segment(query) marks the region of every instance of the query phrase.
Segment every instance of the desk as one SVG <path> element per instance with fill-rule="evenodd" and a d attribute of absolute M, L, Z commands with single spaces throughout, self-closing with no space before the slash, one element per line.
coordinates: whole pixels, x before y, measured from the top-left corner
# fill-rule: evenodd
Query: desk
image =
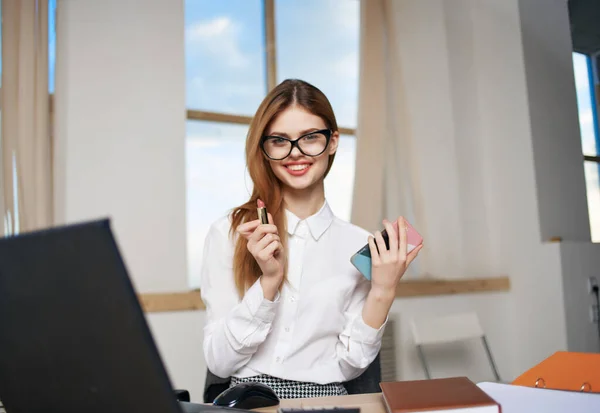
<path fill-rule="evenodd" d="M 479 383 L 480 388 L 501 404 L 503 413 L 543 412 L 550 413 L 587 413 L 600 411 L 600 395 L 593 393 L 586 393 L 549 390 L 495 383 Z M 383 402 L 381 393 L 303 399 L 283 399 L 280 405 L 261 409 L 254 410 L 265 413 L 275 413 L 279 407 L 357 407 L 361 408 L 361 413 L 387 413 Z"/>
<path fill-rule="evenodd" d="M 361 413 L 386 413 L 381 393 L 373 393 L 371 394 L 365 394 L 342 396 L 334 396 L 317 398 L 297 399 L 285 399 L 281 401 L 280 405 L 267 408 L 255 409 L 256 411 L 266 413 L 275 413 L 279 407 L 304 407 L 308 406 L 313 407 L 357 407 L 361 408 Z"/>

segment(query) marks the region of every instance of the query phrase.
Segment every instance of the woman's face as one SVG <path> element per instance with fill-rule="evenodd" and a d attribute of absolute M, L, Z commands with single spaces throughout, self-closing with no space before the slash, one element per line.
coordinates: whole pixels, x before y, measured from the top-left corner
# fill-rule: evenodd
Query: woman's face
<path fill-rule="evenodd" d="M 308 156 L 302 153 L 296 145 L 288 156 L 280 160 L 269 160 L 272 169 L 277 178 L 288 188 L 296 190 L 301 190 L 309 188 L 322 181 L 328 166 L 330 154 L 335 153 L 338 144 L 339 134 L 336 132 L 331 134 L 329 144 L 319 156 Z M 322 118 L 313 114 L 299 106 L 292 106 L 278 115 L 266 131 L 265 135 L 277 137 L 286 138 L 292 141 L 302 137 L 298 143 L 304 152 L 310 155 L 320 152 L 325 144 L 323 141 L 324 135 L 310 133 L 328 128 Z M 265 149 L 276 158 L 283 156 L 289 151 L 290 143 L 283 139 L 270 139 L 264 143 Z"/>

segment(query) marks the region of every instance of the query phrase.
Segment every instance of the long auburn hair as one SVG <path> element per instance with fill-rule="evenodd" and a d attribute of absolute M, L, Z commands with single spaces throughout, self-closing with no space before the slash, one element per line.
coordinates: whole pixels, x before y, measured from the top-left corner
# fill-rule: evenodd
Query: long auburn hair
<path fill-rule="evenodd" d="M 277 116 L 289 107 L 298 106 L 322 118 L 328 128 L 335 133 L 338 129 L 333 110 L 327 97 L 316 87 L 304 81 L 295 79 L 287 79 L 271 90 L 261 103 L 251 122 L 247 136 L 245 151 L 247 168 L 253 183 L 253 190 L 249 200 L 245 203 L 233 209 L 231 216 L 231 224 L 230 235 L 234 237 L 236 228 L 242 223 L 257 219 L 257 200 L 261 199 L 272 216 L 274 223 L 279 230 L 280 239 L 287 258 L 287 225 L 283 195 L 282 185 L 273 172 L 268 160 L 260 148 L 260 140 Z M 247 240 L 240 235 L 235 244 L 233 263 L 233 270 L 236 288 L 241 299 L 247 290 L 261 275 L 260 267 L 247 248 Z M 324 176 L 325 178 L 331 167 L 336 154 L 330 154 L 329 163 Z M 287 260 L 285 266 L 284 280 L 287 280 Z"/>

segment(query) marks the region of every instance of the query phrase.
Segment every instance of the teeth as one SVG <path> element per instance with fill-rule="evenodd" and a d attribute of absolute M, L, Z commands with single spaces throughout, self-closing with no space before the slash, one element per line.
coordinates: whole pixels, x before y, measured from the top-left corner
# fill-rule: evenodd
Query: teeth
<path fill-rule="evenodd" d="M 298 171 L 303 170 L 309 167 L 309 165 L 308 164 L 304 164 L 302 165 L 287 165 L 288 169 L 295 171 Z"/>

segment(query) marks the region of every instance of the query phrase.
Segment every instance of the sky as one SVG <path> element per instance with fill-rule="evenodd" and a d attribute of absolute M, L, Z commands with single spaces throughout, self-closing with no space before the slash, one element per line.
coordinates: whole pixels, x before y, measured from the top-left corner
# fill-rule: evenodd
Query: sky
<path fill-rule="evenodd" d="M 597 150 L 593 119 L 593 110 L 590 89 L 590 82 L 586 56 L 578 53 L 573 53 L 573 60 L 575 80 L 576 89 L 582 142 L 582 149 L 584 154 L 596 156 L 598 154 Z"/>

